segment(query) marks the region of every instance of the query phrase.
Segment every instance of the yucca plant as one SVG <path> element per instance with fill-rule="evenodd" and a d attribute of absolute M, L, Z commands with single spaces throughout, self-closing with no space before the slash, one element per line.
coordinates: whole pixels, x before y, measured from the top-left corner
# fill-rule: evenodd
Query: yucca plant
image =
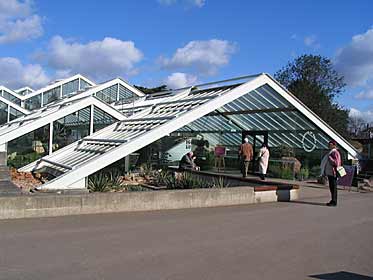
<path fill-rule="evenodd" d="M 188 189 L 193 188 L 196 183 L 196 181 L 192 174 L 191 174 L 187 172 L 183 172 L 179 178 L 178 181 L 178 187 L 182 189 Z"/>
<path fill-rule="evenodd" d="M 147 163 L 145 163 L 140 166 L 140 175 L 144 177 L 146 176 L 150 176 L 151 175 L 153 170 L 152 169 L 151 164 Z"/>
<path fill-rule="evenodd" d="M 227 188 L 229 187 L 229 183 L 227 181 L 224 177 L 220 176 L 218 179 L 214 179 L 214 187 L 217 188 Z"/>
<path fill-rule="evenodd" d="M 88 189 L 92 192 L 106 192 L 110 190 L 110 189 L 119 190 L 123 188 L 122 177 L 119 171 L 117 170 L 112 170 L 109 172 L 100 172 L 93 175 L 89 177 L 88 184 Z"/>
<path fill-rule="evenodd" d="M 172 189 L 177 189 L 178 187 L 178 180 L 174 177 L 176 176 L 170 176 L 169 179 L 168 179 L 166 184 L 167 188 Z"/>
<path fill-rule="evenodd" d="M 119 190 L 123 188 L 123 182 L 121 174 L 118 170 L 113 170 L 113 171 L 109 173 L 110 182 L 110 186 L 112 189 Z"/>
<path fill-rule="evenodd" d="M 97 174 L 90 176 L 88 182 L 88 188 L 90 192 L 105 192 L 109 190 L 111 186 L 111 182 L 110 178 L 107 174 L 103 173 L 97 173 Z"/>
<path fill-rule="evenodd" d="M 158 186 L 167 186 L 172 176 L 167 170 L 158 170 L 154 175 L 154 183 Z"/>

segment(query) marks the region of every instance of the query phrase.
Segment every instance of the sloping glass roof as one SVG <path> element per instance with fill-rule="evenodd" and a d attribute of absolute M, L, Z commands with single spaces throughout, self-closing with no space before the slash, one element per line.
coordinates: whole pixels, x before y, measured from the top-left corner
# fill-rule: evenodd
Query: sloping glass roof
<path fill-rule="evenodd" d="M 47 106 L 34 111 L 28 115 L 20 117 L 4 125 L 0 126 L 0 143 L 5 143 L 29 132 L 39 128 L 51 122 L 56 121 L 63 117 L 66 117 L 71 125 L 78 124 L 82 121 L 86 121 L 90 119 L 90 112 L 82 111 L 79 115 L 75 116 L 73 113 L 78 111 L 85 107 L 92 106 L 100 108 L 108 114 L 110 114 L 116 119 L 124 119 L 124 116 L 114 108 L 101 101 L 95 97 L 91 96 L 86 96 L 84 97 L 71 99 L 67 98 L 63 100 L 56 101 L 56 102 Z M 97 109 L 94 115 L 94 119 L 102 118 L 102 117 Z"/>
<path fill-rule="evenodd" d="M 238 83 L 234 81 L 229 85 L 220 86 L 219 83 L 212 83 L 190 88 L 183 94 L 166 98 L 159 98 L 145 105 L 143 100 L 125 108 L 132 111 L 137 106 L 139 112 L 134 114 L 127 119 L 116 123 L 101 130 L 94 134 L 68 146 L 42 159 L 36 164 L 30 165 L 22 170 L 29 170 L 47 165 L 53 168 L 60 168 L 65 165 L 65 174 L 49 182 L 49 186 L 65 184 L 70 185 L 80 177 L 85 177 L 170 133 L 199 133 L 225 144 L 234 146 L 241 144 L 242 133 L 260 131 L 268 133 L 268 144 L 273 147 L 285 144 L 292 147 L 304 148 L 309 146 L 315 149 L 325 149 L 330 137 L 305 115 L 299 111 L 299 103 L 292 97 L 285 98 L 286 93 L 279 94 L 271 85 L 276 86 L 266 74 L 252 76 L 244 83 Z M 85 171 L 79 173 L 80 168 Z M 58 179 L 63 180 L 57 184 Z"/>

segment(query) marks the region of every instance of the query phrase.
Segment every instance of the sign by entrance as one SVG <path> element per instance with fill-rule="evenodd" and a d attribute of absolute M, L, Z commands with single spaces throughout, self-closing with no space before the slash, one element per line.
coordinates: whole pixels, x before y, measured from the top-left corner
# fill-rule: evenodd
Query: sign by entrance
<path fill-rule="evenodd" d="M 308 131 L 303 135 L 302 139 L 302 143 L 303 149 L 307 152 L 312 152 L 316 147 L 317 143 L 316 136 L 313 132 L 309 131 Z"/>

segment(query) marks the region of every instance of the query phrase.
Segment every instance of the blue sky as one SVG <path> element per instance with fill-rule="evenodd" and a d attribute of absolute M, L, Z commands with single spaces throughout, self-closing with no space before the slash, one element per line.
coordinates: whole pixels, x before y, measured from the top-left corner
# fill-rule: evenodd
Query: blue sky
<path fill-rule="evenodd" d="M 211 81 L 243 75 L 264 72 L 272 74 L 298 55 L 311 53 L 326 56 L 332 59 L 337 70 L 345 76 L 349 86 L 337 101 L 357 114 L 373 121 L 373 0 L 351 1 L 248 1 L 192 0 L 96 1 L 0 0 L 0 83 L 14 88 L 26 85 L 38 88 L 55 79 L 78 73 L 88 76 L 98 82 L 119 76 L 132 83 L 148 86 L 155 86 L 166 83 L 172 87 L 183 86 L 192 83 Z"/>

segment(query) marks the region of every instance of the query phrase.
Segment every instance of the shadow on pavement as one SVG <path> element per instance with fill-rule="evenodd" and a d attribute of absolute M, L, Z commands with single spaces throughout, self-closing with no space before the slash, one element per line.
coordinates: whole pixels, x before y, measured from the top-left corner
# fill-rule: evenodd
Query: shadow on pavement
<path fill-rule="evenodd" d="M 366 276 L 359 274 L 349 272 L 341 271 L 339 272 L 325 274 L 313 275 L 309 275 L 309 277 L 318 279 L 331 280 L 372 280 L 373 278 L 373 277 Z"/>
<path fill-rule="evenodd" d="M 313 205 L 318 206 L 326 206 L 326 203 L 316 202 L 300 201 L 290 201 L 290 203 L 301 204 Z"/>

